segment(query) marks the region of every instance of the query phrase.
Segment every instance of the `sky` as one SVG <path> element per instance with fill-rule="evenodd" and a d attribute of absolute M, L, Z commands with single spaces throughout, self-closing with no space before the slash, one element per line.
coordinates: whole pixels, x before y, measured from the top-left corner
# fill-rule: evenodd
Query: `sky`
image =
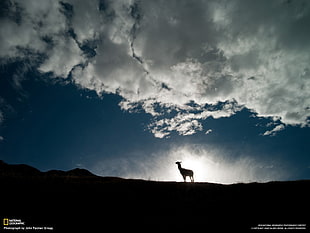
<path fill-rule="evenodd" d="M 154 180 L 183 181 L 175 163 L 182 160 L 183 167 L 193 169 L 196 181 L 226 183 L 310 179 L 309 139 L 310 135 L 310 2 L 289 0 L 225 1 L 206 0 L 202 1 L 177 0 L 173 1 L 129 0 L 116 1 L 100 0 L 45 0 L 5 0 L 0 2 L 0 159 L 11 164 L 25 163 L 44 171 L 55 169 L 68 170 L 77 167 L 85 168 L 98 175 Z"/>

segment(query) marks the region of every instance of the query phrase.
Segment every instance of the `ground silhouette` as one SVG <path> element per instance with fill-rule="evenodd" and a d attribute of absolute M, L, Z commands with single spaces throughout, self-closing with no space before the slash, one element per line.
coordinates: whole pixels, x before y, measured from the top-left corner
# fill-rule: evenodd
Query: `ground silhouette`
<path fill-rule="evenodd" d="M 195 230 L 209 232 L 235 231 L 236 230 L 253 232 L 252 228 L 259 224 L 268 223 L 272 224 L 309 223 L 309 217 L 307 213 L 309 209 L 310 181 L 306 180 L 296 181 L 221 185 L 223 184 L 205 183 L 160 182 L 97 176 L 84 169 L 75 169 L 68 171 L 54 171 L 43 172 L 26 165 L 9 165 L 0 161 L 1 213 L 1 218 L 20 218 L 29 224 L 50 225 L 54 226 L 54 231 L 68 232 L 79 231 L 96 232 L 111 229 L 115 232 L 119 231 L 130 230 L 149 232 L 150 230 L 175 231 Z"/>

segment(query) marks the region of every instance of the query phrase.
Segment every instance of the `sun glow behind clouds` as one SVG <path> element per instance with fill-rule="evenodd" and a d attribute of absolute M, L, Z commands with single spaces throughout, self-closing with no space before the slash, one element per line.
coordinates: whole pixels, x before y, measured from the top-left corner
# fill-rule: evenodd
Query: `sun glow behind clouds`
<path fill-rule="evenodd" d="M 183 179 L 177 168 L 176 161 L 182 161 L 182 167 L 193 170 L 195 182 L 205 182 L 222 183 L 226 184 L 242 182 L 264 182 L 274 180 L 282 180 L 287 178 L 287 174 L 275 164 L 267 161 L 262 161 L 257 158 L 248 156 L 240 156 L 237 158 L 233 158 L 227 154 L 227 152 L 200 145 L 185 145 L 180 147 L 174 147 L 167 151 L 163 151 L 153 154 L 148 157 L 132 156 L 125 158 L 101 161 L 96 163 L 96 166 L 91 170 L 96 174 L 104 176 L 118 176 L 128 178 L 144 179 L 162 181 L 173 181 L 182 182 Z"/>
<path fill-rule="evenodd" d="M 217 157 L 210 151 L 196 151 L 185 147 L 178 150 L 177 149 L 175 154 L 173 151 L 171 157 L 175 158 L 175 160 L 177 156 L 181 162 L 182 160 L 182 167 L 188 169 L 194 170 L 194 178 L 196 182 L 206 182 L 223 183 L 227 183 L 244 182 L 251 181 L 252 177 L 248 176 L 246 168 L 242 169 L 234 164 L 230 163 L 224 159 L 219 156 Z M 181 176 L 182 175 L 178 174 L 175 180 L 178 181 L 183 181 Z"/>
<path fill-rule="evenodd" d="M 182 161 L 182 167 L 193 170 L 194 172 L 194 178 L 196 182 L 204 182 L 225 183 L 225 184 L 241 182 L 261 182 L 275 180 L 282 180 L 287 176 L 281 168 L 277 168 L 266 161 L 261 161 L 252 156 L 241 156 L 237 158 L 233 158 L 225 153 L 227 152 L 209 148 L 207 150 L 204 146 L 194 145 L 188 145 L 170 151 L 169 160 L 173 159 Z M 179 173 L 175 180 L 178 181 L 182 181 L 182 177 Z"/>

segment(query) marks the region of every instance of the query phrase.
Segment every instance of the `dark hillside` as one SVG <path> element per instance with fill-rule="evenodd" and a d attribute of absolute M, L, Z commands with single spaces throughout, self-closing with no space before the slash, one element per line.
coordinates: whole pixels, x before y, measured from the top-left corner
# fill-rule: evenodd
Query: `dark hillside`
<path fill-rule="evenodd" d="M 2 202 L 0 217 L 20 218 L 29 223 L 54 226 L 54 231 L 59 230 L 63 231 L 104 229 L 111 227 L 115 229 L 129 229 L 147 232 L 155 229 L 159 230 L 168 227 L 175 230 L 191 230 L 204 228 L 208 232 L 221 232 L 225 230 L 254 231 L 250 229 L 260 224 L 309 223 L 309 212 L 310 181 L 298 181 L 240 184 L 226 185 L 207 183 L 195 183 L 161 182 L 95 176 L 87 170 L 77 169 L 66 172 L 58 171 L 42 172 L 23 165 L 8 165 L 2 162 L 1 166 L 0 179 Z"/>

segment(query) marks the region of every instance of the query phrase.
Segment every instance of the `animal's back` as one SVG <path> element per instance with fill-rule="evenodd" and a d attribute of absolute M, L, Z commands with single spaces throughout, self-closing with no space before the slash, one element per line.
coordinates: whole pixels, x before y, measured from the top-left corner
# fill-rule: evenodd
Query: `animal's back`
<path fill-rule="evenodd" d="M 193 176 L 193 171 L 188 169 L 184 169 L 184 171 L 187 175 L 192 176 Z"/>

